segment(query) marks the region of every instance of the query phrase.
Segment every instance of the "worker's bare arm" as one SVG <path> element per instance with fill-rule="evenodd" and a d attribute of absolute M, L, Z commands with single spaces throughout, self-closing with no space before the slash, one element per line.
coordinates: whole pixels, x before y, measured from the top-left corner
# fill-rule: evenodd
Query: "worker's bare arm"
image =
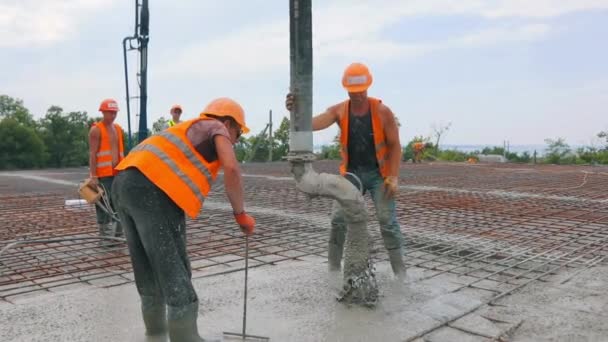
<path fill-rule="evenodd" d="M 339 105 L 334 105 L 326 110 L 325 112 L 316 116 L 312 120 L 312 130 L 315 131 L 322 130 L 330 126 L 335 123 L 339 121 Z"/>
<path fill-rule="evenodd" d="M 321 130 L 329 127 L 334 123 L 338 121 L 339 117 L 339 105 L 336 105 L 329 108 L 324 112 L 312 118 L 312 130 L 315 131 Z M 289 93 L 286 97 L 286 109 L 290 111 L 294 108 L 295 104 L 295 99 L 293 94 Z"/>
<path fill-rule="evenodd" d="M 393 112 L 385 105 L 381 104 L 379 109 L 384 125 L 385 135 L 388 153 L 389 175 L 399 177 L 399 172 L 401 157 L 401 146 L 399 134 L 399 129 Z"/>
<path fill-rule="evenodd" d="M 224 179 L 225 191 L 228 198 L 235 213 L 240 213 L 244 211 L 244 207 L 242 179 L 240 168 L 234 152 L 233 145 L 227 137 L 220 135 L 216 135 L 214 138 L 217 154 L 224 171 Z"/>

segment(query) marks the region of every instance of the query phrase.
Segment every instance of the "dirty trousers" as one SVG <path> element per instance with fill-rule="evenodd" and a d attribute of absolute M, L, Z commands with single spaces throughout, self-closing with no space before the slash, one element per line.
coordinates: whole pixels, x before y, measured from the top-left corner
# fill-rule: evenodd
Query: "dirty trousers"
<path fill-rule="evenodd" d="M 111 176 L 109 177 L 101 177 L 97 179 L 99 183 L 107 194 L 111 204 L 111 205 L 115 211 L 115 206 L 111 197 L 113 189 L 113 181 L 115 177 Z M 103 210 L 97 206 L 95 206 L 96 210 L 96 216 L 98 224 L 107 224 L 111 223 L 111 216 Z"/>
<path fill-rule="evenodd" d="M 348 171 L 353 173 L 360 179 L 363 186 L 363 194 L 369 192 L 373 201 L 379 223 L 384 244 L 388 251 L 401 249 L 403 244 L 403 235 L 396 217 L 395 204 L 395 200 L 390 198 L 385 198 L 383 186 L 384 180 L 377 169 L 366 171 Z M 344 245 L 346 232 L 346 223 L 343 210 L 337 201 L 334 201 L 332 210 L 331 229 L 329 243 L 341 251 Z M 347 175 L 346 178 L 359 189 L 360 185 L 352 176 Z"/>
<path fill-rule="evenodd" d="M 180 307 L 198 300 L 197 296 L 191 281 L 191 268 L 186 249 L 186 231 L 184 211 L 175 204 L 166 194 L 150 181 L 137 168 L 130 168 L 119 173 L 116 177 L 114 185 L 116 189 L 113 194 L 126 237 L 134 273 L 137 290 L 140 296 L 153 296 L 157 298 L 162 298 L 165 303 L 171 306 Z"/>

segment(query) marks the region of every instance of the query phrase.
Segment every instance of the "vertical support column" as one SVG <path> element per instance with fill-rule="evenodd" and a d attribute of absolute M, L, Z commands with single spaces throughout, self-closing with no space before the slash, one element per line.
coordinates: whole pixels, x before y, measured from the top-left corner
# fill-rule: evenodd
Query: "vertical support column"
<path fill-rule="evenodd" d="M 142 0 L 140 34 L 139 40 L 140 40 L 140 85 L 140 112 L 138 140 L 140 142 L 147 138 L 148 134 L 147 121 L 147 53 L 148 49 L 147 49 L 149 37 L 149 13 L 148 0 Z"/>
<path fill-rule="evenodd" d="M 290 0 L 290 7 L 290 91 L 295 97 L 295 105 L 290 114 L 290 152 L 297 154 L 300 153 L 312 153 L 312 71 L 313 65 L 312 60 L 313 56 L 312 43 L 312 23 L 311 0 Z"/>

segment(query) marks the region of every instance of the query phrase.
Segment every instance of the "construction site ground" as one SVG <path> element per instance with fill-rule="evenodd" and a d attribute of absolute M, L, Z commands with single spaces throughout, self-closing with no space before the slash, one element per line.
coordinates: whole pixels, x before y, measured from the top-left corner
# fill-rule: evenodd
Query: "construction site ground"
<path fill-rule="evenodd" d="M 346 305 L 335 300 L 341 283 L 340 275 L 327 273 L 326 255 L 331 201 L 323 198 L 310 199 L 297 191 L 287 163 L 256 163 L 243 165 L 247 210 L 257 218 L 256 232 L 250 239 L 248 333 L 270 337 L 274 341 L 608 341 L 608 167 L 495 164 L 432 163 L 402 165 L 397 206 L 398 219 L 405 237 L 405 257 L 409 273 L 405 283 L 393 278 L 371 201 L 366 195 L 370 212 L 369 231 L 373 238 L 372 254 L 381 295 L 378 306 L 374 309 Z M 55 241 L 17 245 L 0 254 L 0 335 L 2 341 L 143 341 L 143 325 L 128 252 L 123 242 L 110 249 L 98 247 L 95 211 L 90 205 L 72 205 L 65 200 L 78 199 L 77 186 L 88 174 L 86 167 L 69 169 L 0 172 L 0 250 L 13 242 L 40 239 Z M 223 331 L 240 332 L 242 321 L 244 239 L 232 217 L 220 175 L 199 218 L 187 222 L 187 240 L 195 287 L 200 298 L 199 331 L 206 337 L 220 338 Z M 336 174 L 337 162 L 321 161 L 313 163 L 316 170 Z"/>

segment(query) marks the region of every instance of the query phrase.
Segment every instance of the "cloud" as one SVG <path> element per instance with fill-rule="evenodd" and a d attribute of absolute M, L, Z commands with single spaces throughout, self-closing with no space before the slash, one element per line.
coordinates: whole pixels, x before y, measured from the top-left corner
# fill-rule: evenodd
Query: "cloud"
<path fill-rule="evenodd" d="M 532 1 L 526 0 L 504 0 L 499 2 L 496 6 L 486 6 L 481 13 L 488 18 L 515 17 L 540 18 L 550 18 L 581 11 L 604 10 L 608 10 L 608 1 L 604 0 L 536 0 Z"/>
<path fill-rule="evenodd" d="M 270 24 L 249 28 L 225 35 L 201 44 L 191 44 L 177 53 L 170 52 L 160 59 L 166 60 L 162 64 L 160 74 L 165 76 L 170 75 L 174 76 L 199 75 L 210 77 L 231 75 L 239 78 L 254 73 L 262 73 L 280 67 L 287 67 L 289 62 L 288 55 L 278 51 L 288 51 L 288 38 L 289 30 L 288 21 L 284 20 Z"/>
<path fill-rule="evenodd" d="M 118 0 L 47 0 L 43 1 L 35 0 L 5 0 L 0 5 L 0 48 L 15 48 L 37 46 L 44 46 L 67 39 L 77 33 L 75 26 L 84 19 L 85 15 L 93 13 L 103 8 L 111 7 Z"/>
<path fill-rule="evenodd" d="M 391 25 L 400 21 L 403 17 L 385 9 L 369 15 L 371 9 L 366 6 L 342 8 L 343 16 L 338 16 L 334 7 L 318 11 L 313 24 L 314 64 L 318 66 L 335 60 L 337 64 L 343 64 L 342 60 L 347 52 L 349 60 L 362 60 L 375 63 L 416 58 L 441 50 L 456 48 L 482 46 L 507 42 L 527 42 L 542 39 L 551 33 L 551 25 L 543 23 L 524 23 L 505 25 L 496 24 L 487 28 L 438 41 L 423 43 L 408 43 L 390 39 L 383 34 Z M 289 66 L 289 31 L 288 20 L 281 20 L 273 23 L 248 27 L 201 44 L 193 44 L 176 53 L 167 53 L 162 59 L 161 76 L 172 78 L 186 76 L 206 78 L 241 79 L 245 77 L 262 75 L 272 72 L 286 71 Z M 355 25 L 360 22 L 365 22 L 365 25 Z"/>
<path fill-rule="evenodd" d="M 465 46 L 476 46 L 513 41 L 533 41 L 543 38 L 551 32 L 551 27 L 546 24 L 530 24 L 513 27 L 505 27 L 493 28 L 482 31 L 464 35 L 451 41 L 450 44 L 445 44 L 452 46 L 464 45 Z"/>

